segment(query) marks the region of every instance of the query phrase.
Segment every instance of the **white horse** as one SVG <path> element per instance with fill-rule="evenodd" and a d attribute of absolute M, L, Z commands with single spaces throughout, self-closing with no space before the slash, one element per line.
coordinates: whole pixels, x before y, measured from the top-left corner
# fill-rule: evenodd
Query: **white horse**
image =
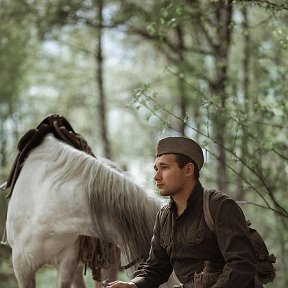
<path fill-rule="evenodd" d="M 115 243 L 120 249 L 127 263 L 136 259 L 144 259 L 148 256 L 155 217 L 161 205 L 160 199 L 153 194 L 149 194 L 122 174 L 102 163 L 97 159 L 58 140 L 49 134 L 38 147 L 34 148 L 26 159 L 14 188 L 8 206 L 6 226 L 7 240 L 12 249 L 12 258 L 14 271 L 20 288 L 35 288 L 35 272 L 44 265 L 54 265 L 57 269 L 57 288 L 83 288 L 85 285 L 82 273 L 84 264 L 79 263 L 79 235 L 84 235 L 102 239 Z M 160 287 L 169 287 L 179 283 L 175 277 Z M 136 266 L 133 267 L 130 271 L 129 277 Z"/>

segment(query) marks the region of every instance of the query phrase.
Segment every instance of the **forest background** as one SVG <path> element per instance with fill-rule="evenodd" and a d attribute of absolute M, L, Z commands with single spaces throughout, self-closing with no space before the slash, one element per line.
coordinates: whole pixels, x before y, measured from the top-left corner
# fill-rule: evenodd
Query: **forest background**
<path fill-rule="evenodd" d="M 246 215 L 263 236 L 269 248 L 277 257 L 277 279 L 266 287 L 288 288 L 288 201 L 287 197 L 288 177 L 287 97 L 288 89 L 288 2 L 284 1 L 179 0 L 175 1 L 161 0 L 105 0 L 0 0 L 0 184 L 5 181 L 17 152 L 17 143 L 26 131 L 37 126 L 48 114 L 57 113 L 67 118 L 75 130 L 87 140 L 95 155 L 108 157 L 130 175 L 133 180 L 147 189 L 156 190 L 153 184 L 153 165 L 156 143 L 161 138 L 169 135 L 185 135 L 193 138 L 201 144 L 205 153 L 205 165 L 201 177 L 203 186 L 216 188 L 243 202 L 241 206 Z M 17 287 L 12 268 L 9 248 L 2 245 L 0 249 L 0 287 Z M 5 216 L 7 207 L 5 192 L 1 192 L 0 205 L 0 232 L 4 231 Z M 40 287 L 51 287 L 51 274 L 44 274 Z"/>

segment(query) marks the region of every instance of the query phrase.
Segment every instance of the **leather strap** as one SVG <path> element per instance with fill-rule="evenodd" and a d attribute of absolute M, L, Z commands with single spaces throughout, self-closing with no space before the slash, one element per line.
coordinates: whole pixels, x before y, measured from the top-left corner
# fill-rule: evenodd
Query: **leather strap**
<path fill-rule="evenodd" d="M 215 236 L 216 234 L 215 223 L 214 218 L 215 220 L 215 212 L 217 209 L 217 205 L 223 200 L 229 198 L 225 193 L 222 193 L 215 190 L 208 190 L 204 189 L 203 192 L 203 212 L 205 221 L 210 230 L 212 231 Z M 212 208 L 211 210 L 211 206 L 212 204 Z M 212 209 L 212 214 L 211 212 Z"/>
<path fill-rule="evenodd" d="M 203 210 L 205 221 L 207 225 L 213 233 L 214 234 L 216 234 L 214 221 L 211 215 L 210 208 L 210 199 L 211 193 L 207 190 L 204 189 L 203 192 Z"/>

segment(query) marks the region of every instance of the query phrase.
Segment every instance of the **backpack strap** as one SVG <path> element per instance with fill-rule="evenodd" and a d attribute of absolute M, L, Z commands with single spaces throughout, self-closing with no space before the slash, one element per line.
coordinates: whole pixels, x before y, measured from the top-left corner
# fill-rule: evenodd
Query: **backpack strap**
<path fill-rule="evenodd" d="M 223 200 L 229 198 L 226 194 L 219 192 L 215 190 L 208 190 L 204 189 L 203 192 L 203 212 L 205 221 L 210 230 L 212 231 L 214 235 L 216 235 L 215 224 L 214 220 L 215 216 L 216 215 L 214 215 L 217 209 L 218 204 Z M 211 212 L 212 209 L 212 214 Z"/>
<path fill-rule="evenodd" d="M 213 233 L 214 234 L 216 234 L 214 221 L 211 215 L 210 208 L 210 195 L 211 195 L 208 190 L 204 189 L 203 192 L 203 208 L 204 218 L 206 223 L 209 228 Z"/>

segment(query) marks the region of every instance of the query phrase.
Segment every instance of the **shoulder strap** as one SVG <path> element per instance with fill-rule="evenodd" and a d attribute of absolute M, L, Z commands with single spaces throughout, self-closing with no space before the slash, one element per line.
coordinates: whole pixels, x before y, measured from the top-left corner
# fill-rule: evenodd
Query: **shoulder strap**
<path fill-rule="evenodd" d="M 213 207 L 212 205 L 212 211 L 214 215 L 217 208 L 217 206 L 220 202 L 221 201 L 228 198 L 228 196 L 224 193 L 219 192 L 215 190 L 208 190 L 204 189 L 203 192 L 203 212 L 205 221 L 210 230 L 216 235 L 216 233 L 214 219 L 211 212 L 210 206 L 211 200 L 214 205 Z"/>
<path fill-rule="evenodd" d="M 213 233 L 214 234 L 216 234 L 215 228 L 214 221 L 211 215 L 210 208 L 210 191 L 205 189 L 203 191 L 203 208 L 204 218 L 207 225 Z"/>

